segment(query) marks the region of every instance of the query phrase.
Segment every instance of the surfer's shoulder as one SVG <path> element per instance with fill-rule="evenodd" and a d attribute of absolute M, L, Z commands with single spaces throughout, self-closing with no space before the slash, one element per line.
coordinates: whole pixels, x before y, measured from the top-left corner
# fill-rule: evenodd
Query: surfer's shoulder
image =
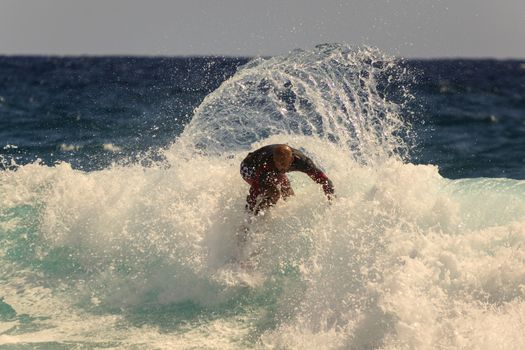
<path fill-rule="evenodd" d="M 302 151 L 295 149 L 292 148 L 293 156 L 293 160 L 292 167 L 290 171 L 299 171 L 308 173 L 309 172 L 315 170 L 317 170 L 317 167 L 310 157 L 306 156 Z"/>

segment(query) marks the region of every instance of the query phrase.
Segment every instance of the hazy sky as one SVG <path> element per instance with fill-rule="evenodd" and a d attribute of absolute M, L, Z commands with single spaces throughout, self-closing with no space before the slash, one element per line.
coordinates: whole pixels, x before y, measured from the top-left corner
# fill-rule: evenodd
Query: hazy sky
<path fill-rule="evenodd" d="M 365 44 L 378 47 L 387 53 L 408 57 L 476 57 L 525 58 L 525 0 L 292 0 L 288 1 L 260 0 L 201 0 L 184 1 L 150 0 L 0 0 L 0 54 L 61 54 L 204 55 L 208 54 L 245 55 L 273 55 L 287 52 L 295 48 L 308 48 L 320 43 L 341 42 L 358 45 Z"/>

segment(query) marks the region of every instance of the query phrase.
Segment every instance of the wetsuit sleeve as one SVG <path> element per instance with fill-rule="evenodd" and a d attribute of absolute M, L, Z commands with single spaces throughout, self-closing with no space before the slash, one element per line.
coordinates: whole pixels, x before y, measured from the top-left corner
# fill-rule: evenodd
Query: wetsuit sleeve
<path fill-rule="evenodd" d="M 333 196 L 335 192 L 334 187 L 332 181 L 321 171 L 319 170 L 307 173 L 307 175 L 311 178 L 317 183 L 322 185 L 323 190 L 325 194 L 329 196 Z"/>
<path fill-rule="evenodd" d="M 300 171 L 305 173 L 315 182 L 321 185 L 325 194 L 331 198 L 334 194 L 334 187 L 332 181 L 328 178 L 326 174 L 315 165 L 312 160 L 301 152 L 294 149 L 294 160 L 291 171 Z"/>

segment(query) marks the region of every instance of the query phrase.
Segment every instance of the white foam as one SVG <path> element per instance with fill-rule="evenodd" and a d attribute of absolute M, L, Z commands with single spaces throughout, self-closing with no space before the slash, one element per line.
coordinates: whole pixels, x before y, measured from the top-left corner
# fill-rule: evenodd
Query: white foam
<path fill-rule="evenodd" d="M 73 151 L 77 151 L 81 149 L 83 147 L 79 145 L 67 144 L 62 143 L 61 145 L 60 143 L 59 149 L 62 151 L 69 152 Z"/>
<path fill-rule="evenodd" d="M 261 347 L 297 348 L 314 346 L 318 348 L 490 348 L 519 349 L 523 344 L 525 276 L 525 207 L 522 181 L 498 179 L 453 181 L 442 178 L 433 166 L 417 166 L 394 160 L 375 167 L 359 165 L 342 149 L 314 138 L 277 136 L 260 143 L 288 142 L 295 146 L 303 146 L 316 161 L 323 166 L 336 185 L 338 199 L 330 206 L 319 187 L 301 173 L 289 174 L 297 196 L 279 205 L 251 226 L 256 254 L 252 262 L 254 270 L 264 278 L 251 288 L 263 288 L 284 273 L 286 286 L 277 299 L 276 313 L 272 316 L 278 327 L 262 333 Z M 194 156 L 187 159 L 172 151 L 170 166 L 146 168 L 138 166 L 116 167 L 89 173 L 74 170 L 65 163 L 51 168 L 35 165 L 22 166 L 15 172 L 2 172 L 0 206 L 5 209 L 25 204 L 40 207 L 39 232 L 44 244 L 41 259 L 59 247 L 70 249 L 74 261 L 83 267 L 85 274 L 67 276 L 77 291 L 68 301 L 102 309 L 109 306 L 131 308 L 147 305 L 170 305 L 188 300 L 212 308 L 234 298 L 247 284 L 220 272 L 235 252 L 235 234 L 244 219 L 244 200 L 248 187 L 238 175 L 238 165 L 245 152 L 238 153 L 231 158 Z M 184 337 L 189 344 L 204 344 L 214 337 L 213 329 L 224 327 L 223 348 L 239 346 L 240 338 L 256 331 L 239 318 L 234 322 L 225 319 L 194 326 Z M 154 332 L 146 336 L 173 345 L 179 335 L 155 337 Z M 59 339 L 77 339 L 63 327 Z M 19 303 L 14 293 L 7 301 L 12 305 Z M 123 335 L 116 330 L 109 338 L 122 339 Z M 264 317 L 256 312 L 242 317 Z M 36 312 L 20 309 L 16 312 Z"/>
<path fill-rule="evenodd" d="M 116 153 L 116 152 L 120 152 L 122 149 L 122 148 L 111 143 L 104 143 L 103 145 L 103 149 L 108 151 Z"/>

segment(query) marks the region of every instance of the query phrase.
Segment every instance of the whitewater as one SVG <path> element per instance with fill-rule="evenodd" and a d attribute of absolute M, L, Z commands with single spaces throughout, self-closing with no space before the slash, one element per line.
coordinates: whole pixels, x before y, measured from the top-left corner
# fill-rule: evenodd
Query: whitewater
<path fill-rule="evenodd" d="M 403 104 L 412 99 L 409 89 L 410 74 L 395 59 L 373 49 L 324 44 L 311 50 L 296 50 L 287 55 L 250 61 L 202 102 L 182 134 L 167 149 L 155 150 L 156 158 L 147 162 L 118 162 L 99 171 L 81 171 L 64 162 L 49 167 L 37 162 L 0 171 L 0 344 L 6 348 L 235 349 L 524 349 L 525 345 L 525 181 L 500 178 L 473 178 L 453 180 L 442 177 L 435 165 L 417 165 L 410 163 L 410 151 L 417 146 Z M 270 143 L 285 143 L 302 150 L 324 169 L 335 185 L 337 199 L 328 204 L 320 187 L 302 173 L 289 173 L 296 195 L 253 220 L 244 210 L 248 186 L 239 175 L 239 164 L 248 152 Z M 237 234 L 248 224 L 250 241 L 239 248 Z M 236 262 L 240 249 L 249 263 L 248 268 Z"/>

